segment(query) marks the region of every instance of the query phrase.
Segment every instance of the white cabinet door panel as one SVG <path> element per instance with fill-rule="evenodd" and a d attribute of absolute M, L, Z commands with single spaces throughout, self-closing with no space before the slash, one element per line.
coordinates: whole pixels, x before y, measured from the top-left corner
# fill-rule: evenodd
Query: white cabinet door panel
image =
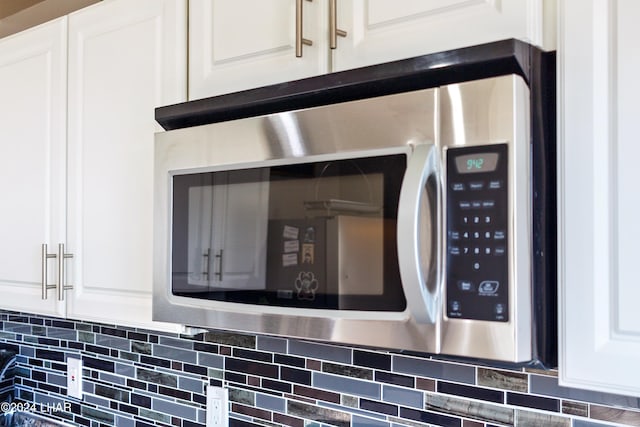
<path fill-rule="evenodd" d="M 303 46 L 303 57 L 295 57 L 296 0 L 191 0 L 189 6 L 189 99 L 197 99 L 316 75 L 327 71 L 328 54 L 326 35 L 320 31 L 327 18 L 326 4 L 323 0 L 303 1 L 303 36 L 312 41 L 313 46 Z"/>
<path fill-rule="evenodd" d="M 0 40 L 0 170 L 0 193 L 2 200 L 0 211 L 0 308 L 12 310 L 64 316 L 64 306 L 58 302 L 55 290 L 48 291 L 48 300 L 42 300 L 41 281 L 41 244 L 48 244 L 50 253 L 56 253 L 58 244 L 64 241 L 65 213 L 64 196 L 65 184 L 66 100 L 66 17 Z M 50 273 L 48 280 L 51 285 L 56 283 L 56 261 L 52 258 L 48 263 Z"/>
<path fill-rule="evenodd" d="M 541 0 L 405 0 L 398 2 L 383 0 L 339 0 L 338 5 L 338 28 L 347 31 L 347 38 L 338 38 L 338 48 L 334 51 L 333 69 L 337 71 L 383 62 L 516 37 L 536 45 L 543 45 L 542 24 L 543 9 Z"/>
<path fill-rule="evenodd" d="M 153 182 L 153 132 L 161 130 L 154 120 L 154 108 L 160 105 L 184 101 L 186 97 L 186 27 L 186 3 L 181 0 L 139 0 L 135 2 L 121 1 L 105 2 L 71 15 L 69 19 L 69 179 L 68 250 L 75 254 L 70 282 L 76 288 L 68 293 L 68 316 L 130 325 L 151 324 Z"/>
<path fill-rule="evenodd" d="M 634 0 L 621 0 L 616 2 L 572 0 L 562 2 L 559 48 L 559 73 L 560 114 L 559 118 L 560 262 L 559 284 L 561 288 L 560 372 L 561 382 L 566 385 L 623 394 L 640 396 L 640 370 L 636 367 L 640 356 L 640 312 L 637 305 L 640 295 L 637 269 L 638 257 L 640 194 L 637 187 L 640 125 L 638 118 L 640 114 L 640 87 L 637 81 L 637 71 L 640 67 L 639 29 L 640 3 Z"/>

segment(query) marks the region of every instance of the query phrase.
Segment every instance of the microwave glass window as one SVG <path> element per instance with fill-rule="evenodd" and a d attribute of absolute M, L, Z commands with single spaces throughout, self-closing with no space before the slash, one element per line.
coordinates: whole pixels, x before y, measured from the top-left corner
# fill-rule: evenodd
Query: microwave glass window
<path fill-rule="evenodd" d="M 400 281 L 396 245 L 397 212 L 400 189 L 406 165 L 406 155 L 391 155 L 257 168 L 178 175 L 173 178 L 172 294 L 220 301 L 320 309 L 403 311 L 406 305 Z"/>

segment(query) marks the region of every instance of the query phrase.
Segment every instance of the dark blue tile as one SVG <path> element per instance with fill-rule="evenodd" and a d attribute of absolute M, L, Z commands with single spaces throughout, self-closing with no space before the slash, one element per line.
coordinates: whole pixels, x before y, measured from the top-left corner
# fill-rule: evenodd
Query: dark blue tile
<path fill-rule="evenodd" d="M 387 371 L 391 371 L 391 355 L 359 350 L 353 350 L 353 364 L 356 365 L 368 367 L 381 370 Z"/>
<path fill-rule="evenodd" d="M 497 403 L 504 403 L 504 393 L 501 391 L 487 389 L 444 382 L 438 382 L 437 388 L 437 392 L 453 395 L 471 398 L 481 400 Z"/>
<path fill-rule="evenodd" d="M 111 372 L 115 372 L 115 363 L 113 362 L 107 361 L 85 356 L 82 357 L 83 365 L 85 368 L 89 368 Z"/>
<path fill-rule="evenodd" d="M 453 381 L 469 384 L 475 384 L 475 367 L 431 360 L 405 356 L 393 355 L 393 372 L 415 375 L 423 377 Z"/>
<path fill-rule="evenodd" d="M 299 384 L 311 385 L 311 371 L 293 368 L 283 366 L 280 369 L 280 378 L 281 380 Z"/>
<path fill-rule="evenodd" d="M 278 366 L 264 363 L 232 358 L 226 358 L 225 363 L 225 369 L 232 371 L 277 379 L 278 377 Z"/>
<path fill-rule="evenodd" d="M 400 417 L 421 422 L 444 427 L 461 427 L 461 419 L 451 417 L 435 413 L 400 407 Z"/>
<path fill-rule="evenodd" d="M 262 387 L 266 389 L 287 393 L 291 393 L 292 389 L 292 384 L 284 382 L 267 379 L 262 379 Z"/>
<path fill-rule="evenodd" d="M 64 362 L 65 360 L 65 355 L 63 352 L 44 349 L 36 349 L 36 358 L 41 359 L 51 360 L 60 362 Z"/>
<path fill-rule="evenodd" d="M 550 411 L 559 412 L 560 408 L 560 400 L 555 399 L 509 392 L 507 395 L 507 404 Z"/>
<path fill-rule="evenodd" d="M 387 415 L 396 416 L 398 415 L 398 406 L 396 405 L 388 404 L 369 400 L 365 399 L 360 399 L 360 409 L 380 413 Z"/>
<path fill-rule="evenodd" d="M 385 383 L 397 385 L 412 388 L 415 386 L 415 378 L 413 377 L 397 374 L 385 372 L 381 372 L 377 371 L 375 374 L 375 381 Z"/>
<path fill-rule="evenodd" d="M 293 356 L 284 355 L 278 354 L 274 354 L 274 363 L 290 366 L 302 368 L 306 368 L 306 361 L 304 358 Z"/>
<path fill-rule="evenodd" d="M 249 359 L 263 362 L 267 362 L 269 363 L 273 362 L 273 355 L 270 353 L 263 352 L 245 349 L 239 348 L 233 348 L 233 356 L 238 358 Z"/>

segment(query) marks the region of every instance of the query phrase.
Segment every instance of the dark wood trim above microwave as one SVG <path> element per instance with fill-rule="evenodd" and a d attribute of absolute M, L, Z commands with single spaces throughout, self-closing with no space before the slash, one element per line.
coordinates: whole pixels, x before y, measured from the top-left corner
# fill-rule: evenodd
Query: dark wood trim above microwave
<path fill-rule="evenodd" d="M 538 79 L 535 75 L 540 68 L 535 66 L 536 58 L 545 53 L 537 48 L 519 40 L 512 39 L 431 54 L 283 83 L 156 108 L 155 117 L 165 130 L 170 130 L 279 112 L 368 98 L 509 74 L 521 75 L 528 84 Z"/>

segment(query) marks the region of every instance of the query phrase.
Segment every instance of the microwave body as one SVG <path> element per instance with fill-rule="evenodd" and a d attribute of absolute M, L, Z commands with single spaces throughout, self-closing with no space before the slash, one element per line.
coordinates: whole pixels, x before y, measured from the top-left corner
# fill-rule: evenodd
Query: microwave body
<path fill-rule="evenodd" d="M 187 326 L 264 334 L 459 357 L 523 363 L 539 358 L 536 334 L 542 325 L 536 319 L 536 287 L 550 286 L 535 280 L 535 219 L 532 157 L 531 92 L 523 77 L 511 74 L 442 86 L 178 129 L 156 134 L 155 149 L 154 285 L 153 294 L 153 320 L 176 322 Z"/>

